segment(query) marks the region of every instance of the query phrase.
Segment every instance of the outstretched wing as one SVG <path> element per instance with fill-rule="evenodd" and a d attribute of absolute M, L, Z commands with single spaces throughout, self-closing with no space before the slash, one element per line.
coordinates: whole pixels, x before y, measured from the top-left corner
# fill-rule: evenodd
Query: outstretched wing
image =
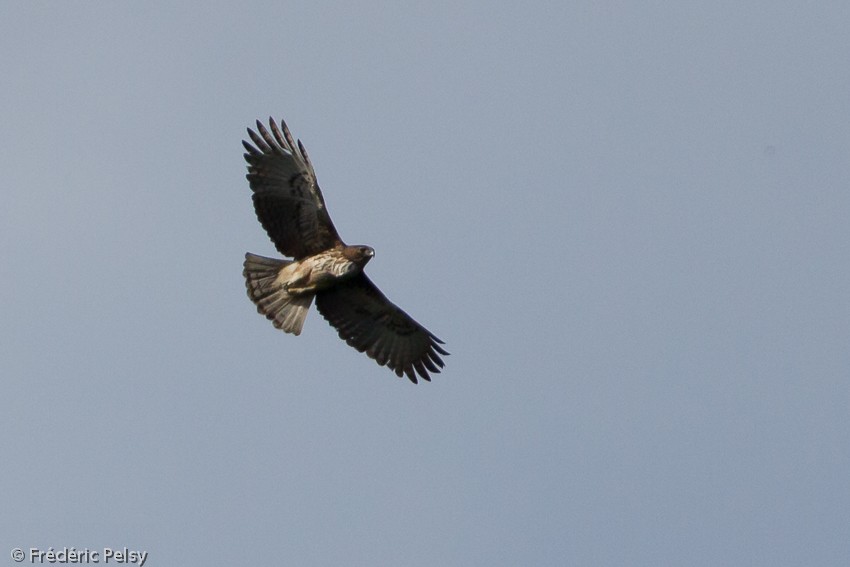
<path fill-rule="evenodd" d="M 248 129 L 253 145 L 243 140 L 243 145 L 247 151 L 244 156 L 248 164 L 247 178 L 253 193 L 254 208 L 258 218 L 277 248 L 282 254 L 299 259 L 332 247 L 341 241 L 328 213 L 312 166 L 301 142 L 295 143 L 285 123 L 281 121 L 282 133 L 272 118 L 269 118 L 270 133 L 258 119 L 256 123 L 258 133 Z"/>
<path fill-rule="evenodd" d="M 404 374 L 413 382 L 417 384 L 417 375 L 430 382 L 429 372 L 439 373 L 444 364 L 440 356 L 450 354 L 438 345 L 444 343 L 418 323 L 384 296 L 365 274 L 360 274 L 316 295 L 316 307 L 326 320 L 337 329 L 339 336 L 358 351 L 364 352 L 381 366 L 386 365 L 400 377 Z"/>

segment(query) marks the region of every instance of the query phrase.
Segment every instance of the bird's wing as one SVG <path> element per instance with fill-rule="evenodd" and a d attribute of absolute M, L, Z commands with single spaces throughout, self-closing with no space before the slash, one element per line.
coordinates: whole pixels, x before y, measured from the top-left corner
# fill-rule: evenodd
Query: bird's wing
<path fill-rule="evenodd" d="M 444 364 L 440 356 L 450 354 L 438 345 L 444 343 L 386 298 L 364 273 L 362 273 L 316 295 L 316 308 L 330 324 L 337 329 L 339 336 L 358 351 L 364 352 L 381 366 L 386 365 L 400 377 L 404 374 L 413 382 L 417 383 L 417 376 L 430 381 L 429 372 L 439 373 Z"/>
<path fill-rule="evenodd" d="M 283 254 L 298 259 L 314 254 L 334 246 L 341 241 L 328 213 L 312 166 L 301 142 L 295 143 L 285 123 L 281 121 L 281 129 L 269 118 L 270 133 L 258 119 L 256 124 L 258 133 L 249 128 L 248 133 L 254 145 L 243 140 L 243 145 L 247 151 L 244 156 L 248 164 L 247 178 L 253 193 L 254 208 L 258 218 L 278 250 Z"/>

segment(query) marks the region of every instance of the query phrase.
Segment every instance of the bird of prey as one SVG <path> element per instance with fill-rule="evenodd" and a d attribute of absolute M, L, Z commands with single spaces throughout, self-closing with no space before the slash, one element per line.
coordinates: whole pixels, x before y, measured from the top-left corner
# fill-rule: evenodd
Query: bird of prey
<path fill-rule="evenodd" d="M 279 127 L 271 117 L 268 130 L 258 119 L 256 132 L 249 128 L 248 134 L 253 144 L 243 140 L 248 168 L 247 176 L 257 217 L 280 253 L 293 260 L 274 259 L 246 253 L 243 272 L 249 297 L 276 328 L 298 336 L 314 297 L 318 310 L 348 344 L 401 376 L 405 375 L 415 384 L 418 378 L 430 381 L 429 373 L 439 373 L 444 364 L 440 356 L 449 354 L 441 347 L 442 341 L 387 299 L 362 270 L 374 255 L 373 247 L 361 245 L 349 246 L 342 241 L 328 213 L 311 162 L 300 140 L 296 144 L 283 120 Z"/>

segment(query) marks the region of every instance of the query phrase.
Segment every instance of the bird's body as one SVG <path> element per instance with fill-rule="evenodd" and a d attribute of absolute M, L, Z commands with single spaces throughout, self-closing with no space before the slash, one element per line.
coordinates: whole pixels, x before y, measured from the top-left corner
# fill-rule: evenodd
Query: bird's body
<path fill-rule="evenodd" d="M 437 374 L 443 366 L 440 356 L 449 354 L 440 347 L 441 341 L 387 299 L 362 271 L 375 251 L 369 246 L 349 246 L 342 242 L 328 214 L 309 159 L 300 141 L 296 145 L 285 124 L 281 122 L 282 132 L 270 118 L 271 133 L 258 121 L 258 133 L 248 130 L 254 145 L 244 142 L 249 172 L 247 176 L 251 187 L 257 216 L 280 252 L 294 260 L 279 260 L 247 253 L 243 271 L 249 296 L 260 312 L 285 332 L 299 335 L 314 297 L 318 309 L 348 344 L 391 369 L 399 376 L 405 375 L 415 383 L 419 377 L 430 381 L 429 371 Z"/>
<path fill-rule="evenodd" d="M 293 295 L 312 293 L 326 289 L 361 271 L 363 266 L 373 255 L 371 252 L 361 258 L 351 258 L 355 253 L 346 254 L 347 250 L 334 248 L 300 260 L 294 261 L 281 269 L 276 282 L 282 285 L 287 292 Z"/>

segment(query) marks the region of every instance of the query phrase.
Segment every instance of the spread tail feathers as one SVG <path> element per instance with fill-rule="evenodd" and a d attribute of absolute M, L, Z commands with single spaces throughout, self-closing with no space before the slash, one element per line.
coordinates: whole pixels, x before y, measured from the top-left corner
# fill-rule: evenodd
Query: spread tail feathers
<path fill-rule="evenodd" d="M 314 296 L 310 294 L 304 295 L 290 295 L 283 288 L 282 282 L 277 280 L 281 270 L 293 262 L 285 260 L 273 259 L 246 253 L 243 273 L 245 277 L 248 296 L 257 306 L 258 312 L 265 315 L 267 319 L 271 320 L 275 327 L 296 335 L 300 334 L 307 314 Z"/>

